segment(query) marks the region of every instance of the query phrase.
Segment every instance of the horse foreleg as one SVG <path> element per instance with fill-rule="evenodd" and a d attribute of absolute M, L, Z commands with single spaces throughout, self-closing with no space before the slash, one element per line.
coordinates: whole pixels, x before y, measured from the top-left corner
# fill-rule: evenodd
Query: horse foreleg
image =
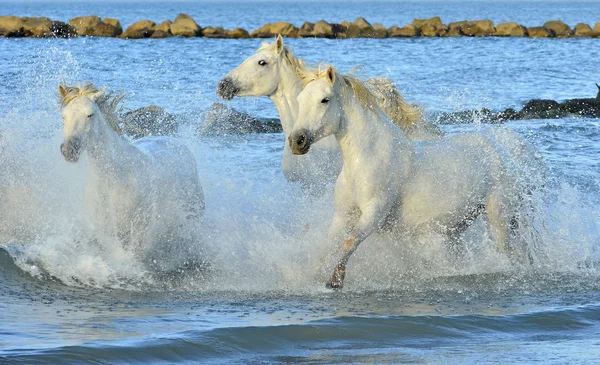
<path fill-rule="evenodd" d="M 488 223 L 490 227 L 493 238 L 496 240 L 498 251 L 505 254 L 510 255 L 509 248 L 507 242 L 507 236 L 510 224 L 508 217 L 508 212 L 500 194 L 494 194 L 488 198 L 486 206 L 486 215 Z"/>
<path fill-rule="evenodd" d="M 332 289 L 342 289 L 345 276 L 346 266 L 351 255 L 355 252 L 359 245 L 363 241 L 384 221 L 387 211 L 378 203 L 374 202 L 365 209 L 362 209 L 360 217 L 350 235 L 343 243 L 341 248 L 342 254 L 341 258 L 334 269 L 331 279 L 327 282 L 326 287 Z"/>

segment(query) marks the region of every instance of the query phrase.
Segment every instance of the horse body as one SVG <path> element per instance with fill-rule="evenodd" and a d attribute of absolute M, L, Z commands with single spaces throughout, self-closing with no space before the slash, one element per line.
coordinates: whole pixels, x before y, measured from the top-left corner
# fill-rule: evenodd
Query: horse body
<path fill-rule="evenodd" d="M 204 208 L 203 192 L 198 177 L 195 159 L 190 150 L 182 143 L 175 139 L 167 137 L 147 137 L 131 142 L 119 135 L 96 102 L 100 99 L 105 105 L 109 99 L 102 99 L 104 91 L 98 91 L 90 85 L 79 88 L 58 87 L 64 102 L 63 117 L 65 121 L 65 141 L 60 148 L 67 161 L 76 162 L 84 150 L 88 151 L 89 176 L 85 189 L 85 201 L 99 234 L 116 237 L 126 249 L 149 253 L 157 249 L 164 254 L 187 240 L 193 240 Z"/>
<path fill-rule="evenodd" d="M 225 76 L 217 88 L 217 95 L 229 100 L 235 96 L 269 96 L 277 108 L 285 137 L 290 135 L 298 114 L 297 97 L 303 89 L 297 72 L 307 69 L 304 62 L 293 55 L 290 48 L 283 44 L 283 40 L 279 35 L 274 43 L 262 45 L 257 52 Z M 312 155 L 300 156 L 292 154 L 286 142 L 282 158 L 282 170 L 287 181 L 299 181 L 307 191 L 321 192 L 326 185 L 335 181 L 341 170 L 343 162 L 339 146 L 334 137 L 329 136 L 315 143 Z M 443 134 L 437 127 L 425 122 L 417 108 L 405 102 L 391 81 L 385 78 L 369 79 L 369 87 L 377 96 L 377 102 L 395 122 L 397 121 L 402 128 L 410 132 L 410 136 L 421 140 L 437 138 Z"/>
<path fill-rule="evenodd" d="M 341 243 L 341 258 L 328 285 L 333 288 L 342 288 L 347 260 L 364 239 L 390 222 L 404 232 L 417 234 L 424 229 L 436 229 L 448 234 L 463 229 L 484 210 L 499 250 L 509 251 L 510 218 L 517 214 L 515 200 L 514 181 L 508 167 L 507 156 L 496 149 L 493 141 L 482 135 L 464 135 L 448 136 L 436 141 L 415 143 L 385 117 L 377 107 L 373 108 L 372 95 L 361 82 L 347 75 L 338 75 L 330 68 L 325 72 L 305 72 L 305 88 L 299 96 L 299 116 L 289 140 L 292 152 L 299 154 L 308 153 L 312 142 L 333 134 L 339 143 L 344 157 L 344 166 L 335 187 L 336 210 L 329 232 L 329 239 Z"/>

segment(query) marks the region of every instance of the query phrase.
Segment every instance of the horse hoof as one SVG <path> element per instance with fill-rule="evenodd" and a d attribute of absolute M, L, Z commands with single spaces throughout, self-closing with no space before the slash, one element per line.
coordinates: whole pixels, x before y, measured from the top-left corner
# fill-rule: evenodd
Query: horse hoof
<path fill-rule="evenodd" d="M 340 290 L 343 288 L 343 283 L 338 281 L 330 281 L 326 283 L 326 287 L 327 289 Z"/>

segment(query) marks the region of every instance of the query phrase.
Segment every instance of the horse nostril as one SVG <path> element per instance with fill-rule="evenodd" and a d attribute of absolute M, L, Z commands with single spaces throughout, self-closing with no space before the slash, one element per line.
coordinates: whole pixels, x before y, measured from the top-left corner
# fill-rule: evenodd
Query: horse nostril
<path fill-rule="evenodd" d="M 297 142 L 296 142 L 298 146 L 303 146 L 305 143 L 306 139 L 305 135 L 300 135 L 297 140 Z"/>

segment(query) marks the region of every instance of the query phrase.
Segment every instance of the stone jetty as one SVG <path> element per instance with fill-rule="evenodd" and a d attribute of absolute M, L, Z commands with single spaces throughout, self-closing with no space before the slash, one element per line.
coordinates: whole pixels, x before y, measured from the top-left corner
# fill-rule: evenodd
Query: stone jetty
<path fill-rule="evenodd" d="M 183 37 L 230 38 L 270 38 L 280 34 L 285 37 L 300 38 L 323 38 L 336 39 L 359 38 L 402 38 L 425 37 L 518 37 L 541 38 L 600 38 L 600 22 L 596 22 L 593 26 L 580 22 L 572 27 L 559 20 L 550 20 L 541 25 L 535 25 L 530 27 L 514 22 L 507 22 L 495 24 L 490 20 L 463 20 L 444 24 L 440 17 L 425 19 L 414 19 L 412 23 L 401 26 L 393 25 L 388 28 L 381 24 L 372 24 L 361 16 L 352 22 L 330 23 L 324 20 L 297 25 L 287 22 L 267 23 L 257 29 L 250 31 L 241 28 L 227 29 L 217 26 L 201 26 L 188 14 L 179 14 L 173 21 L 169 20 L 158 22 L 151 20 L 139 20 L 124 29 L 118 19 L 102 18 L 96 15 L 77 17 L 64 22 L 43 17 L 0 16 L 0 36 L 8 37 L 69 38 L 81 36 L 106 37 L 117 37 L 123 39 L 166 38 L 175 36 Z"/>

